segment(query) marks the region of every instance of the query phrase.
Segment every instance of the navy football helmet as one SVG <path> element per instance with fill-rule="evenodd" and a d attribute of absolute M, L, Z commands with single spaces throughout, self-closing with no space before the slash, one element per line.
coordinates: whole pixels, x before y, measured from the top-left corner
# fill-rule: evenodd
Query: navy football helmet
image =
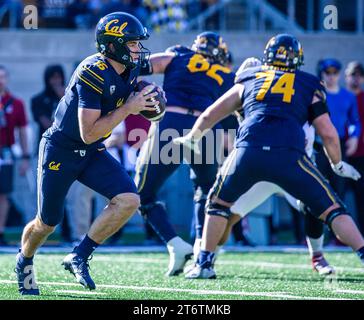
<path fill-rule="evenodd" d="M 95 33 L 96 39 L 96 46 L 98 51 L 108 57 L 124 65 L 129 68 L 134 68 L 144 60 L 149 58 L 150 51 L 144 47 L 139 42 L 139 51 L 134 53 L 139 53 L 139 61 L 134 61 L 131 55 L 131 52 L 126 43 L 130 41 L 148 40 L 149 36 L 146 29 L 136 17 L 124 12 L 113 12 L 101 18 L 96 27 Z M 115 50 L 111 50 L 110 43 L 112 43 Z"/>
<path fill-rule="evenodd" d="M 293 69 L 297 69 L 304 64 L 304 60 L 303 49 L 301 43 L 293 36 L 289 34 L 278 34 L 270 39 L 267 44 L 265 48 L 264 53 L 263 63 L 279 67 L 283 67 Z"/>
<path fill-rule="evenodd" d="M 194 51 L 204 56 L 213 63 L 218 63 L 222 65 L 226 65 L 228 60 L 228 49 L 226 44 L 221 36 L 215 32 L 204 32 L 198 35 L 197 36 L 191 48 Z"/>

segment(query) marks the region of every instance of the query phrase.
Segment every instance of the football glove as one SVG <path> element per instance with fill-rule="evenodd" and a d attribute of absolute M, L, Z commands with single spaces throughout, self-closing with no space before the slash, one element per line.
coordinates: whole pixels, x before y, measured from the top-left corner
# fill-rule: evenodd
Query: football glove
<path fill-rule="evenodd" d="M 173 143 L 178 145 L 182 145 L 192 150 L 195 154 L 200 155 L 201 153 L 198 144 L 199 141 L 188 136 L 188 135 L 186 136 L 185 136 L 173 139 Z"/>
<path fill-rule="evenodd" d="M 352 166 L 349 164 L 343 161 L 338 162 L 340 163 L 335 164 L 331 163 L 332 170 L 338 175 L 342 177 L 350 178 L 356 181 L 357 179 L 358 181 L 361 177 L 361 174 Z"/>

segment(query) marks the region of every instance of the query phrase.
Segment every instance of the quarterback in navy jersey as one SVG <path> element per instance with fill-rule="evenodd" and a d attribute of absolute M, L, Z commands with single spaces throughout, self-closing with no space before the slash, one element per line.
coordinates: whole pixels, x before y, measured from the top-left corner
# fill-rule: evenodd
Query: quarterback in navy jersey
<path fill-rule="evenodd" d="M 149 39 L 145 28 L 134 16 L 121 12 L 116 12 L 107 15 L 100 20 L 96 28 L 96 46 L 99 52 L 83 60 L 74 72 L 66 91 L 57 108 L 53 125 L 45 132 L 39 146 L 37 212 L 35 219 L 28 224 L 23 231 L 21 248 L 17 256 L 16 269 L 19 291 L 23 295 L 40 295 L 34 278 L 33 259 L 36 250 L 47 238 L 61 221 L 63 217 L 65 197 L 72 183 L 77 180 L 109 199 L 109 204 L 92 224 L 88 233 L 78 246 L 63 261 L 64 268 L 74 275 L 79 283 L 90 290 L 95 289 L 95 284 L 90 276 L 88 261 L 92 252 L 109 237 L 121 228 L 137 209 L 140 203 L 135 184 L 121 165 L 106 151 L 102 141 L 108 137 L 113 129 L 130 114 L 137 114 L 142 111 L 153 111 L 157 102 L 148 100 L 158 94 L 150 92 L 156 88 L 152 85 L 145 87 L 140 93 L 133 93 L 142 60 L 144 61 L 149 51 L 143 47 L 140 41 Z"/>
<path fill-rule="evenodd" d="M 183 161 L 183 152 L 175 152 L 179 155 L 169 163 L 164 163 L 162 158 L 163 152 L 167 145 L 172 145 L 172 137 L 168 140 L 162 138 L 168 129 L 172 128 L 181 136 L 185 130 L 191 129 L 197 117 L 211 104 L 234 85 L 234 74 L 226 66 L 228 50 L 226 45 L 221 36 L 214 32 L 203 32 L 197 36 L 191 48 L 176 46 L 169 48 L 165 52 L 152 55 L 148 63 L 144 64 L 142 74 L 160 73 L 164 75 L 163 87 L 167 100 L 166 113 L 163 120 L 157 124 L 153 124 L 149 132 L 149 139 L 144 143 L 137 162 L 135 181 L 141 198 L 141 213 L 166 244 L 170 255 L 170 262 L 166 275 L 171 276 L 181 273 L 186 262 L 192 255 L 193 251 L 192 246 L 178 236 L 169 222 L 165 208 L 157 199 L 157 192 L 166 180 L 178 167 Z M 204 216 L 204 208 L 207 194 L 214 182 L 218 167 L 215 154 L 204 152 L 205 157 L 197 159 L 192 155 L 190 159 L 186 159 L 192 170 L 191 176 L 195 186 L 195 205 L 194 212 L 196 224 L 196 234 L 202 236 L 202 227 Z M 219 126 L 218 125 L 213 128 L 214 133 Z M 157 163 L 152 159 L 160 159 Z"/>
<path fill-rule="evenodd" d="M 190 133 L 186 136 L 173 140 L 178 144 L 183 144 L 195 149 L 196 142 L 203 136 L 203 132 L 235 110 L 244 114 L 244 119 L 240 125 L 237 135 L 235 148 L 226 160 L 219 173 L 215 183 L 209 193 L 201 249 L 195 266 L 185 276 L 190 279 L 203 278 L 217 278 L 213 269 L 214 251 L 223 234 L 231 213 L 230 209 L 238 198 L 258 182 L 263 181 L 274 183 L 307 205 L 315 217 L 325 222 L 339 239 L 355 250 L 364 265 L 364 240 L 353 220 L 347 212 L 345 207 L 326 180 L 306 155 L 304 150 L 305 138 L 302 126 L 307 121 L 314 126 L 318 135 L 322 138 L 329 159 L 335 172 L 339 175 L 357 180 L 361 176 L 353 167 L 342 161 L 338 134 L 330 119 L 325 99 L 325 92 L 319 80 L 315 77 L 298 69 L 303 63 L 303 50 L 299 41 L 293 36 L 286 34 L 280 34 L 269 40 L 264 52 L 264 65 L 249 69 L 236 78 L 235 86 L 214 103 L 199 117 Z"/>

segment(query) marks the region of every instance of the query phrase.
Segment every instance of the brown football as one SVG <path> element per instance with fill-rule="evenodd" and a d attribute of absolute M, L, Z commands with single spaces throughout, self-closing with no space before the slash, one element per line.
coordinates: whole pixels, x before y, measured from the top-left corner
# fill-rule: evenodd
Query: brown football
<path fill-rule="evenodd" d="M 159 105 L 155 106 L 155 111 L 141 111 L 140 114 L 147 119 L 151 121 L 157 121 L 155 122 L 161 121 L 165 113 L 166 104 L 166 100 L 162 94 L 155 88 L 152 92 L 159 92 L 157 93 L 159 94 L 152 98 L 151 97 L 152 101 L 156 100 L 159 101 Z M 136 91 L 139 92 L 145 87 L 152 84 L 144 80 L 142 80 L 138 82 L 136 87 Z"/>

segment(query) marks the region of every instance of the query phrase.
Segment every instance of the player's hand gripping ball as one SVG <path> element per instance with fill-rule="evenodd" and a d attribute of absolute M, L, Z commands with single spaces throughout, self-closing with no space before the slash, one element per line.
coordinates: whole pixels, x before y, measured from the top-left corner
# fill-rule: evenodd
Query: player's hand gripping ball
<path fill-rule="evenodd" d="M 166 103 L 167 102 L 165 96 L 164 92 L 159 86 L 155 86 L 155 88 L 151 91 L 147 93 L 156 92 L 159 94 L 150 99 L 152 101 L 158 101 L 159 103 L 154 106 L 155 111 L 141 111 L 140 114 L 145 118 L 151 121 L 157 122 L 162 120 L 163 117 L 165 113 Z M 136 91 L 139 92 L 145 87 L 149 85 L 151 85 L 152 84 L 146 81 L 142 80 L 138 82 L 136 87 Z"/>

